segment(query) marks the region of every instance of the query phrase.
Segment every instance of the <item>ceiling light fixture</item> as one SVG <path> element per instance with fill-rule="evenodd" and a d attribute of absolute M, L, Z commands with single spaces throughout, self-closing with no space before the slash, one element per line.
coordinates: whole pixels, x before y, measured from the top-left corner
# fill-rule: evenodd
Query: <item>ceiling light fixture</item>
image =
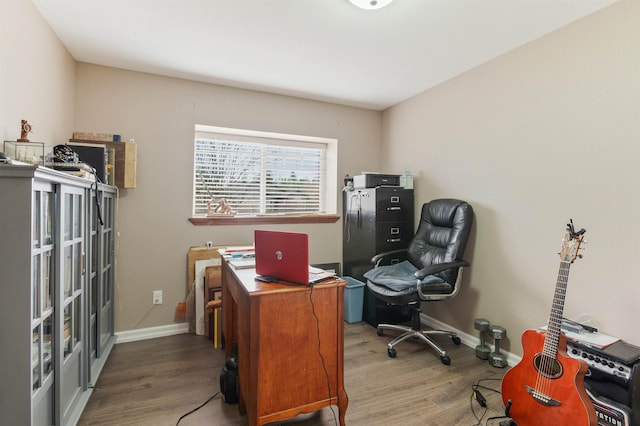
<path fill-rule="evenodd" d="M 349 0 L 352 4 L 360 8 L 368 10 L 374 10 L 382 8 L 389 4 L 394 0 Z"/>

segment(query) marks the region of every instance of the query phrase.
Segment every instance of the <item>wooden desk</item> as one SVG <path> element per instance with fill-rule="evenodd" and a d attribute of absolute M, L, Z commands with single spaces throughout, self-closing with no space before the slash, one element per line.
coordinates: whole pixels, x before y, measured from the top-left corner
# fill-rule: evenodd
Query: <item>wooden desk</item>
<path fill-rule="evenodd" d="M 236 270 L 223 260 L 222 265 L 222 291 L 223 327 L 227 356 L 231 356 L 237 344 L 238 356 L 240 393 L 239 408 L 241 414 L 247 414 L 249 426 L 259 425 L 291 418 L 299 414 L 313 412 L 330 405 L 338 405 L 340 426 L 344 426 L 348 400 L 343 381 L 343 349 L 344 345 L 343 302 L 345 281 L 339 278 L 322 282 L 312 287 L 282 283 L 263 283 L 255 280 L 255 269 Z"/>

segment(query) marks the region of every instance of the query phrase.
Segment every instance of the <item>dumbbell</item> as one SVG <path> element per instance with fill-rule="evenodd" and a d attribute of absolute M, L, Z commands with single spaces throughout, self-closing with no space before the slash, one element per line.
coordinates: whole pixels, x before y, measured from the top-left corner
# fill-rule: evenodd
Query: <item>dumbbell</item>
<path fill-rule="evenodd" d="M 507 366 L 506 357 L 500 353 L 500 341 L 506 338 L 507 333 L 506 329 L 500 326 L 495 325 L 490 327 L 490 331 L 495 343 L 495 350 L 489 354 L 489 363 L 493 366 L 499 368 L 503 368 Z"/>
<path fill-rule="evenodd" d="M 490 347 L 485 344 L 485 333 L 489 332 L 490 324 L 488 320 L 480 318 L 474 320 L 474 328 L 480 331 L 480 345 L 477 345 L 475 349 L 476 356 L 480 359 L 487 360 L 489 356 L 490 352 Z"/>

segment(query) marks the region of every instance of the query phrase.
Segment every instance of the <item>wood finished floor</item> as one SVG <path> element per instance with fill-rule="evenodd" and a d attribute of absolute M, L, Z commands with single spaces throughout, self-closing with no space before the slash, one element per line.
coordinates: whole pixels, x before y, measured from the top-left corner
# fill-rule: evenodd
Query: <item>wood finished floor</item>
<path fill-rule="evenodd" d="M 498 369 L 475 357 L 475 350 L 463 345 L 455 346 L 447 336 L 441 340 L 452 359 L 451 366 L 443 365 L 436 353 L 417 341 L 406 341 L 397 346 L 397 356 L 394 360 L 387 356 L 386 344 L 392 334 L 378 337 L 374 328 L 365 323 L 345 324 L 345 386 L 349 399 L 345 422 L 350 426 L 441 425 L 499 425 L 500 419 L 486 420 L 504 413 L 499 393 L 480 388 L 487 401 L 487 412 L 471 399 L 472 385 L 483 379 L 480 384 L 498 390 L 505 369 Z M 82 426 L 101 425 L 171 426 L 176 424 L 181 416 L 201 405 L 219 391 L 219 374 L 225 359 L 223 351 L 212 347 L 211 342 L 202 336 L 180 335 L 115 345 L 78 424 Z M 180 421 L 179 425 L 243 426 L 248 424 L 246 417 L 238 415 L 238 406 L 227 404 L 217 397 L 203 407 Z M 336 424 L 332 410 L 326 407 L 322 411 L 278 424 L 296 426 L 324 426 Z M 337 406 L 334 410 L 337 419 Z"/>

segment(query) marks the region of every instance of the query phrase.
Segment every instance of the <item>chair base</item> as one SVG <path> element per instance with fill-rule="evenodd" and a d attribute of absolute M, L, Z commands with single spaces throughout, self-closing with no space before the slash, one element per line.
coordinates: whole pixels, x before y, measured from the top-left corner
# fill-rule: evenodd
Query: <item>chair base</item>
<path fill-rule="evenodd" d="M 388 349 L 388 354 L 391 358 L 395 358 L 396 354 L 395 346 L 399 343 L 410 338 L 418 339 L 426 343 L 438 353 L 443 364 L 449 365 L 451 361 L 445 350 L 440 347 L 436 342 L 429 337 L 431 335 L 447 335 L 451 337 L 454 344 L 459 345 L 461 340 L 456 333 L 443 330 L 423 330 L 419 318 L 420 311 L 412 308 L 413 312 L 412 327 L 393 324 L 379 324 L 377 328 L 377 334 L 382 337 L 384 330 L 393 330 L 403 333 L 396 337 L 387 345 Z"/>

